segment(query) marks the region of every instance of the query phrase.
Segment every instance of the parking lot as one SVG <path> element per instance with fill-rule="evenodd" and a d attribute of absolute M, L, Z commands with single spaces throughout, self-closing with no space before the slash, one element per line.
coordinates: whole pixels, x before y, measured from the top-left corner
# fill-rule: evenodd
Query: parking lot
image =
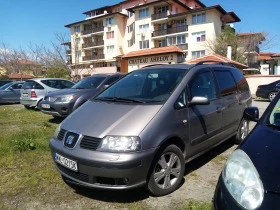
<path fill-rule="evenodd" d="M 16 176 L 12 179 L 10 173 L 15 170 L 19 174 L 20 170 L 29 170 L 25 167 L 33 167 L 31 163 L 24 163 L 26 153 L 21 153 L 15 157 L 19 163 L 15 162 L 15 166 L 7 166 L 7 160 L 1 162 L 0 167 L 1 176 L 0 181 L 1 186 L 6 186 L 10 182 L 22 182 L 24 187 L 13 191 L 4 192 L 0 190 L 0 209 L 198 209 L 186 203 L 204 203 L 206 207 L 200 209 L 210 209 L 212 199 L 217 181 L 224 164 L 228 156 L 237 146 L 228 141 L 209 152 L 194 160 L 187 164 L 183 182 L 180 188 L 175 192 L 163 197 L 153 197 L 148 194 L 145 189 L 139 189 L 131 191 L 117 192 L 113 192 L 83 189 L 76 191 L 62 182 L 58 173 L 54 170 L 48 148 L 42 149 L 43 153 L 38 149 L 29 153 L 34 155 L 32 163 L 36 165 L 27 175 Z M 42 128 L 47 130 L 51 128 L 44 141 L 46 145 L 50 135 L 59 123 L 48 116 L 38 111 L 24 109 L 22 105 L 6 105 L 0 107 L 0 109 L 12 108 L 15 112 L 20 111 L 27 116 L 35 114 L 38 121 L 32 126 Z M 252 105 L 258 107 L 261 115 L 270 102 L 262 100 L 254 100 Z M 17 119 L 12 119 L 9 127 L 14 129 L 14 135 L 20 129 L 11 124 Z M 28 123 L 28 117 L 21 119 L 23 125 Z M 5 119 L 1 118 L 1 125 L 3 129 Z M 254 127 L 254 123 L 250 123 L 250 129 Z M 46 116 L 46 119 L 38 119 Z M 34 182 L 32 176 L 36 178 Z M 46 183 L 51 183 L 48 187 Z M 30 184 L 31 180 L 35 183 Z M 11 186 L 18 187 L 15 185 L 11 184 Z M 40 156 L 41 153 L 45 155 Z"/>

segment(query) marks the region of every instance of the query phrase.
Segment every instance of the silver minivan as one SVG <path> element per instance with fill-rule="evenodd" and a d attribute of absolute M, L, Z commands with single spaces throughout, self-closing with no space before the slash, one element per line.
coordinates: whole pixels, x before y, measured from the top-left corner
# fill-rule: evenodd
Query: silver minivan
<path fill-rule="evenodd" d="M 66 79 L 56 78 L 36 78 L 34 79 L 26 80 L 21 89 L 20 103 L 26 107 L 26 108 L 30 108 L 37 107 L 44 97 L 50 92 L 52 92 L 60 89 L 71 88 L 75 83 L 71 81 Z"/>
<path fill-rule="evenodd" d="M 65 119 L 58 127 L 50 142 L 51 153 L 57 169 L 62 176 L 63 180 L 69 184 L 95 188 L 116 190 L 136 188 L 145 185 L 152 195 L 161 196 L 171 193 L 181 185 L 185 170 L 185 163 L 195 158 L 221 143 L 231 138 L 239 143 L 248 135 L 248 121 L 242 119 L 243 110 L 252 104 L 252 100 L 248 84 L 241 71 L 233 67 L 219 64 L 207 64 L 202 62 L 195 65 L 180 64 L 164 65 L 159 65 L 133 71 L 86 103 Z"/>

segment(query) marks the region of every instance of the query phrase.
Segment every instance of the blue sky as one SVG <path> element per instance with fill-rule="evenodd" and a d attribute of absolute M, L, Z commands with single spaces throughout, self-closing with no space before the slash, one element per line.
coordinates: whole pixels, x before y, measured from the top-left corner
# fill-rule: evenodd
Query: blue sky
<path fill-rule="evenodd" d="M 0 43 L 4 42 L 6 44 L 11 48 L 17 49 L 17 48 L 21 47 L 25 49 L 31 43 L 38 45 L 43 44 L 48 45 L 52 41 L 56 41 L 54 33 L 65 33 L 69 31 L 69 29 L 63 26 L 65 25 L 86 19 L 85 15 L 81 13 L 97 8 L 118 3 L 122 0 L 0 0 L 0 23 L 1 27 L 0 34 Z M 280 8 L 280 1 L 274 1 L 272 5 L 260 0 L 200 0 L 207 6 L 211 6 L 219 4 L 227 11 L 234 11 L 241 20 L 240 24 L 235 22 L 234 26 L 237 33 L 248 32 L 266 32 L 269 34 L 268 38 L 273 40 L 273 47 L 269 49 L 264 49 L 267 51 L 280 53 L 280 27 L 278 22 L 280 19 L 280 14 L 276 8 Z"/>

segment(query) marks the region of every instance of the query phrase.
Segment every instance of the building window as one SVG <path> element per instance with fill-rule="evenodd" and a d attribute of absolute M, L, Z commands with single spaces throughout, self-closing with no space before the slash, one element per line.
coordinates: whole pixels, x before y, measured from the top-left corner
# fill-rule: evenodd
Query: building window
<path fill-rule="evenodd" d="M 132 17 L 134 13 L 133 13 L 129 11 L 128 12 L 128 16 L 131 17 Z"/>
<path fill-rule="evenodd" d="M 205 56 L 205 50 L 200 50 L 202 51 L 192 51 L 192 59 L 198 58 L 204 56 Z"/>
<path fill-rule="evenodd" d="M 106 20 L 106 26 L 114 24 L 114 18 L 112 17 L 108 18 Z"/>
<path fill-rule="evenodd" d="M 109 45 L 111 46 L 107 46 L 107 53 L 113 53 L 114 51 L 114 45 Z"/>
<path fill-rule="evenodd" d="M 168 37 L 168 45 L 186 44 L 184 43 L 186 43 L 186 36 L 184 35 L 180 35 L 176 36 Z"/>
<path fill-rule="evenodd" d="M 80 26 L 74 26 L 74 32 L 80 32 Z"/>
<path fill-rule="evenodd" d="M 149 48 L 149 40 L 143 40 L 145 41 L 141 41 L 139 42 L 140 48 L 141 49 L 145 49 Z"/>
<path fill-rule="evenodd" d="M 134 45 L 135 43 L 135 37 L 134 37 L 130 40 L 128 40 L 128 47 L 130 47 Z"/>
<path fill-rule="evenodd" d="M 135 27 L 135 23 L 133 23 L 127 27 L 128 29 L 128 33 L 133 32 Z"/>
<path fill-rule="evenodd" d="M 192 33 L 192 38 L 194 42 L 199 42 L 207 40 L 206 39 L 206 37 L 205 32 L 198 32 L 196 33 Z"/>
<path fill-rule="evenodd" d="M 143 25 L 139 25 L 139 33 L 145 33 L 149 31 L 149 24 L 145 24 Z"/>
<path fill-rule="evenodd" d="M 200 14 L 196 14 L 192 15 L 192 24 L 194 24 L 205 23 L 206 21 L 206 13 L 202 13 Z"/>
<path fill-rule="evenodd" d="M 180 19 L 182 20 L 177 20 L 176 23 L 176 27 L 186 26 L 187 24 L 187 20 L 185 19 Z"/>
<path fill-rule="evenodd" d="M 109 31 L 111 32 L 106 32 L 106 39 L 114 39 L 114 31 Z"/>
<path fill-rule="evenodd" d="M 139 12 L 139 18 L 143 18 L 149 16 L 149 8 L 143 8 L 145 9 L 140 9 Z"/>
<path fill-rule="evenodd" d="M 163 13 L 167 13 L 168 9 L 169 9 L 168 6 L 163 6 L 165 7 L 160 7 L 156 9 L 156 14 Z"/>
<path fill-rule="evenodd" d="M 167 45 L 167 40 L 159 40 L 158 43 L 158 47 L 166 47 Z"/>

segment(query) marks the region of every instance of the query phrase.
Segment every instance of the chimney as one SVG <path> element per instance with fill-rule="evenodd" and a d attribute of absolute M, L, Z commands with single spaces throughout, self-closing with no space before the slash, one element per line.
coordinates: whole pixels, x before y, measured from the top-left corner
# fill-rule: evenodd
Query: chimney
<path fill-rule="evenodd" d="M 227 47 L 227 59 L 232 60 L 232 47 L 233 46 L 229 45 Z"/>

